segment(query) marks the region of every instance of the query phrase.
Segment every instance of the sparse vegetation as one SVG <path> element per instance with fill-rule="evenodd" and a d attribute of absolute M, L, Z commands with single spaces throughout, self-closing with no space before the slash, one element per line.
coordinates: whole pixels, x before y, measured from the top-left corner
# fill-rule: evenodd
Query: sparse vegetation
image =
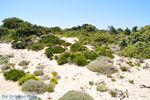
<path fill-rule="evenodd" d="M 131 62 L 133 61 L 127 61 L 129 62 L 125 62 L 130 66 L 133 67 L 135 65 Z"/>
<path fill-rule="evenodd" d="M 55 71 L 53 71 L 52 74 L 53 76 L 57 76 L 59 74 Z"/>
<path fill-rule="evenodd" d="M 119 68 L 123 71 L 128 71 L 128 68 L 124 66 Z"/>
<path fill-rule="evenodd" d="M 51 79 L 50 77 L 50 82 L 56 84 L 58 84 L 58 79 L 54 77 L 52 77 Z"/>
<path fill-rule="evenodd" d="M 112 78 L 111 81 L 114 82 L 116 81 L 115 78 Z"/>
<path fill-rule="evenodd" d="M 111 74 L 116 72 L 119 70 L 117 68 L 113 66 L 112 61 L 112 60 L 106 57 L 100 57 L 98 58 L 90 63 L 90 64 L 87 65 L 87 68 L 92 71 L 97 72 L 104 74 Z"/>
<path fill-rule="evenodd" d="M 11 70 L 4 72 L 4 76 L 6 80 L 17 81 L 26 74 L 25 73 L 25 72 L 21 70 L 15 69 L 11 69 Z"/>
<path fill-rule="evenodd" d="M 92 85 L 90 86 L 94 85 L 94 82 L 93 81 L 89 81 L 89 85 Z"/>
<path fill-rule="evenodd" d="M 30 61 L 28 61 L 24 60 L 18 63 L 20 64 L 17 65 L 21 66 L 25 66 L 29 65 Z"/>
<path fill-rule="evenodd" d="M 112 97 L 116 97 L 117 95 L 118 94 L 114 91 L 112 90 L 109 92 Z"/>
<path fill-rule="evenodd" d="M 47 91 L 47 87 L 42 81 L 31 79 L 28 80 L 22 84 L 22 91 L 25 92 L 38 93 L 39 94 L 43 93 Z"/>
<path fill-rule="evenodd" d="M 134 84 L 134 80 L 129 80 L 129 83 Z"/>
<path fill-rule="evenodd" d="M 2 67 L 1 65 L 1 70 L 7 70 L 11 68 L 9 65 L 3 65 Z"/>
<path fill-rule="evenodd" d="M 42 70 L 38 70 L 34 71 L 34 73 L 36 76 L 40 76 L 44 75 L 44 71 Z"/>
<path fill-rule="evenodd" d="M 22 85 L 23 83 L 30 79 L 41 80 L 33 74 L 28 74 L 22 77 L 18 80 L 18 86 Z"/>
<path fill-rule="evenodd" d="M 78 91 L 70 91 L 68 92 L 60 98 L 57 100 L 93 100 L 95 99 L 88 94 L 84 92 Z"/>
<path fill-rule="evenodd" d="M 113 78 L 111 74 L 107 74 L 107 78 Z"/>
<path fill-rule="evenodd" d="M 97 85 L 96 90 L 101 92 L 105 92 L 108 91 L 108 87 L 105 86 L 107 85 Z"/>

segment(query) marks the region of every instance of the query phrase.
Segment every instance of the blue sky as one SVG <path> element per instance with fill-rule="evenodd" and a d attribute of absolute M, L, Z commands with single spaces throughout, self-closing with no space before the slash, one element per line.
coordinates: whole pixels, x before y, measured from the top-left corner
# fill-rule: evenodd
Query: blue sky
<path fill-rule="evenodd" d="M 62 28 L 70 27 L 84 24 L 85 23 L 91 24 L 95 26 L 100 29 L 107 29 L 108 26 L 112 25 L 116 27 L 117 28 L 119 27 L 124 28 L 128 27 L 131 28 L 131 27 L 136 25 L 140 27 L 146 25 L 150 24 L 150 0 L 0 0 L 0 21 L 1 21 L 5 18 L 13 17 L 17 17 L 35 24 L 51 27 L 55 26 L 59 26 Z"/>

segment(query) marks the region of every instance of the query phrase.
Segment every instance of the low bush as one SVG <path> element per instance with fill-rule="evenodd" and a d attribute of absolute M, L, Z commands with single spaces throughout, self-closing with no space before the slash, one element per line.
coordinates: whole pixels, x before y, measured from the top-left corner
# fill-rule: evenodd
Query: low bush
<path fill-rule="evenodd" d="M 11 69 L 11 70 L 4 72 L 4 76 L 6 80 L 17 81 L 26 74 L 25 73 L 25 72 L 21 70 L 15 69 Z"/>
<path fill-rule="evenodd" d="M 112 78 L 111 81 L 114 82 L 116 81 L 115 78 Z"/>
<path fill-rule="evenodd" d="M 15 56 L 13 54 L 9 54 L 4 56 L 7 58 L 13 58 Z"/>
<path fill-rule="evenodd" d="M 53 53 L 52 52 L 48 47 L 45 51 L 45 53 L 48 58 L 52 58 L 53 57 Z"/>
<path fill-rule="evenodd" d="M 45 75 L 40 78 L 40 79 L 44 81 L 47 80 L 49 80 L 51 78 L 47 75 Z"/>
<path fill-rule="evenodd" d="M 54 77 L 59 80 L 60 78 L 61 80 L 61 76 L 59 75 L 55 76 Z"/>
<path fill-rule="evenodd" d="M 22 77 L 18 80 L 18 86 L 22 85 L 23 83 L 30 79 L 41 80 L 37 77 L 35 76 L 37 75 L 32 74 L 28 74 Z"/>
<path fill-rule="evenodd" d="M 39 97 L 30 97 L 29 100 L 43 100 Z"/>
<path fill-rule="evenodd" d="M 90 86 L 94 85 L 94 82 L 93 81 L 89 81 L 89 85 L 92 85 Z"/>
<path fill-rule="evenodd" d="M 95 60 L 89 63 L 87 66 L 88 69 L 94 72 L 98 72 L 104 74 L 111 74 L 116 72 L 119 70 L 117 68 L 113 66 L 112 61 L 110 58 L 106 57 L 100 57 Z"/>
<path fill-rule="evenodd" d="M 38 51 L 44 49 L 45 45 L 44 47 L 44 44 L 36 43 L 33 44 L 28 46 L 27 49 L 29 50 Z"/>
<path fill-rule="evenodd" d="M 50 47 L 46 49 L 50 51 L 54 54 L 59 54 L 65 52 L 65 49 L 63 47 L 59 46 L 50 46 Z"/>
<path fill-rule="evenodd" d="M 57 76 L 59 74 L 55 71 L 53 71 L 52 74 L 53 76 Z"/>
<path fill-rule="evenodd" d="M 96 90 L 101 92 L 105 92 L 108 91 L 108 87 L 107 87 L 104 85 L 97 85 Z"/>
<path fill-rule="evenodd" d="M 114 91 L 112 90 L 109 92 L 112 97 L 116 97 L 117 95 L 118 94 Z"/>
<path fill-rule="evenodd" d="M 31 79 L 28 80 L 24 83 L 22 85 L 22 90 L 23 92 L 27 92 L 28 94 L 28 92 L 41 94 L 42 93 L 43 93 L 47 91 L 47 87 L 42 81 Z"/>
<path fill-rule="evenodd" d="M 45 44 L 54 44 L 52 45 L 59 44 L 60 45 L 62 41 L 60 40 L 61 39 L 56 36 L 52 34 L 48 35 L 43 35 L 40 37 L 40 41 L 38 42 Z"/>
<path fill-rule="evenodd" d="M 123 79 L 125 77 L 121 75 L 120 74 L 120 79 Z"/>
<path fill-rule="evenodd" d="M 52 77 L 51 79 L 50 77 L 50 82 L 56 84 L 58 84 L 58 79 L 54 77 Z"/>
<path fill-rule="evenodd" d="M 7 70 L 11 68 L 9 65 L 3 65 L 1 68 L 1 70 Z"/>
<path fill-rule="evenodd" d="M 106 47 L 101 47 L 103 46 L 96 48 L 95 50 L 96 54 L 97 52 L 99 56 L 106 56 L 110 58 L 114 58 L 113 53 L 113 52 L 110 48 Z"/>
<path fill-rule="evenodd" d="M 30 61 L 28 61 L 24 60 L 18 63 L 20 64 L 17 65 L 21 66 L 25 66 L 29 65 Z"/>
<path fill-rule="evenodd" d="M 107 74 L 107 78 L 113 78 L 111 74 Z"/>
<path fill-rule="evenodd" d="M 129 83 L 134 84 L 134 80 L 129 80 Z"/>
<path fill-rule="evenodd" d="M 82 45 L 81 43 L 77 42 L 73 44 L 70 46 L 70 51 L 73 52 L 79 52 L 88 51 L 88 48 L 87 47 Z"/>
<path fill-rule="evenodd" d="M 38 70 L 34 71 L 34 73 L 36 76 L 40 76 L 44 75 L 44 74 L 43 70 Z"/>
<path fill-rule="evenodd" d="M 57 100 L 93 100 L 95 99 L 88 94 L 84 92 L 80 91 L 70 91 L 65 94 L 60 98 Z"/>
<path fill-rule="evenodd" d="M 58 57 L 57 62 L 59 65 L 62 65 L 69 62 L 69 60 L 72 54 L 68 52 L 66 52 L 62 54 Z"/>
<path fill-rule="evenodd" d="M 93 60 L 95 60 L 98 56 L 99 55 L 95 52 L 93 51 L 87 51 L 82 54 L 84 55 L 86 59 Z"/>
<path fill-rule="evenodd" d="M 21 41 L 16 41 L 12 42 L 12 48 L 17 49 L 25 49 L 27 45 L 25 42 Z"/>
<path fill-rule="evenodd" d="M 128 71 L 128 68 L 124 66 L 119 68 L 123 71 Z"/>
<path fill-rule="evenodd" d="M 47 91 L 50 92 L 54 92 L 55 84 L 54 83 L 50 83 L 48 84 L 47 85 Z"/>
<path fill-rule="evenodd" d="M 35 68 L 38 69 L 44 69 L 46 67 L 44 65 L 40 65 L 40 64 Z"/>
<path fill-rule="evenodd" d="M 71 60 L 71 61 L 79 66 L 84 66 L 88 64 L 88 62 L 86 58 L 80 53 L 76 54 L 73 54 Z"/>
<path fill-rule="evenodd" d="M 0 64 L 8 63 L 9 57 L 5 56 L 0 56 Z"/>

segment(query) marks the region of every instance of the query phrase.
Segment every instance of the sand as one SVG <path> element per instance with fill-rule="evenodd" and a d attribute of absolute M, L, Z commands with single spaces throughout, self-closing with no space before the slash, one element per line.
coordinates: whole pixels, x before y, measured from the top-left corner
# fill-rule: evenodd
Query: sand
<path fill-rule="evenodd" d="M 44 49 L 40 51 L 37 52 L 33 51 L 29 51 L 25 49 L 23 50 L 19 50 L 13 49 L 11 48 L 11 44 L 1 43 L 0 46 L 0 54 L 4 55 L 8 54 L 12 54 L 15 56 L 9 60 L 11 61 L 9 62 L 17 64 L 21 61 L 24 60 L 30 61 L 30 64 L 28 65 L 28 69 L 24 70 L 27 72 L 28 71 L 32 74 L 36 69 L 39 63 L 45 66 L 44 70 L 44 74 L 49 76 L 52 77 L 51 72 L 54 71 L 58 72 L 58 73 L 61 77 L 62 78 L 58 81 L 58 85 L 56 85 L 55 92 L 49 93 L 47 92 L 41 95 L 37 95 L 40 96 L 44 100 L 48 100 L 48 96 L 49 97 L 53 98 L 50 100 L 57 100 L 67 92 L 71 90 L 81 90 L 86 92 L 92 96 L 93 96 L 95 100 L 119 100 L 119 99 L 111 97 L 109 93 L 110 92 L 99 92 L 96 90 L 96 86 L 91 86 L 89 85 L 89 81 L 93 81 L 94 83 L 101 82 L 105 82 L 109 88 L 109 89 L 113 89 L 117 88 L 123 91 L 129 90 L 128 91 L 129 98 L 125 98 L 124 100 L 150 100 L 150 89 L 144 88 L 140 88 L 139 85 L 144 84 L 148 86 L 150 86 L 150 77 L 149 79 L 150 73 L 150 69 L 143 69 L 144 64 L 143 63 L 141 67 L 130 67 L 131 72 L 124 72 L 120 71 L 117 73 L 112 75 L 116 80 L 117 81 L 113 82 L 108 78 L 104 75 L 89 71 L 86 67 L 78 67 L 77 65 L 73 64 L 58 65 L 56 61 L 54 60 L 50 61 L 46 56 L 44 53 Z M 13 92 L 22 94 L 21 89 L 21 87 L 18 87 L 16 83 L 8 81 L 5 80 L 1 72 L 0 74 L 0 95 L 1 97 L 3 93 L 8 94 L 12 93 Z M 119 65 L 116 65 L 120 62 L 122 65 L 126 66 L 130 66 L 125 63 L 128 59 L 129 58 L 125 58 L 115 55 L 114 61 L 114 65 L 119 68 Z M 69 42 L 74 43 L 74 41 L 77 41 L 77 39 L 65 38 L 63 39 Z M 119 76 L 122 75 L 126 78 L 120 80 Z M 132 84 L 128 82 L 130 80 L 134 80 L 134 84 Z M 23 68 L 18 65 L 15 67 L 20 69 Z M 119 59 L 123 59 L 126 60 L 122 63 Z M 9 99 L 0 98 L 0 100 L 7 100 Z M 149 62 L 150 60 L 145 60 L 145 62 Z M 130 60 L 135 61 L 135 58 Z M 44 81 L 47 82 L 49 81 Z"/>

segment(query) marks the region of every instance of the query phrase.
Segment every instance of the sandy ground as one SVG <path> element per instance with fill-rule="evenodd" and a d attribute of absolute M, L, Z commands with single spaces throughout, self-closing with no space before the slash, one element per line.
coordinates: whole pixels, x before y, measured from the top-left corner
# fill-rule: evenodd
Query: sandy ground
<path fill-rule="evenodd" d="M 96 86 L 91 86 L 89 85 L 89 81 L 94 81 L 95 83 L 100 82 L 105 82 L 110 89 L 114 89 L 116 88 L 121 90 L 124 91 L 128 90 L 129 98 L 125 98 L 124 100 L 150 100 L 150 89 L 142 88 L 139 87 L 139 85 L 144 84 L 150 86 L 150 77 L 149 79 L 150 73 L 150 69 L 144 69 L 141 67 L 145 65 L 144 64 L 140 67 L 130 67 L 131 72 L 123 72 L 119 71 L 118 73 L 111 75 L 117 80 L 113 83 L 110 79 L 103 75 L 93 72 L 89 71 L 87 68 L 83 67 L 79 67 L 73 64 L 72 65 L 68 64 L 67 64 L 60 66 L 56 64 L 58 63 L 54 60 L 50 61 L 44 54 L 44 50 L 39 51 L 37 52 L 25 50 L 20 50 L 12 49 L 10 44 L 2 43 L 4 44 L 0 44 L 0 54 L 4 55 L 7 54 L 14 54 L 14 57 L 9 60 L 11 61 L 9 62 L 18 64 L 20 61 L 24 60 L 31 61 L 29 65 L 28 64 L 29 68 L 24 71 L 30 71 L 28 72 L 33 73 L 36 69 L 36 65 L 37 67 L 39 63 L 45 66 L 44 70 L 44 74 L 49 76 L 52 77 L 51 72 L 54 71 L 58 72 L 58 73 L 61 77 L 61 78 L 58 83 L 58 85 L 56 85 L 55 92 L 51 93 L 45 93 L 39 96 L 43 98 L 43 100 L 48 100 L 48 96 L 49 97 L 53 98 L 50 100 L 57 100 L 62 96 L 68 91 L 73 90 L 81 90 L 86 92 L 95 98 L 95 100 L 120 100 L 116 98 L 112 98 L 109 93 L 110 92 L 99 92 L 96 90 Z M 1 97 L 3 93 L 8 94 L 13 92 L 14 93 L 18 93 L 22 94 L 21 89 L 21 87 L 18 87 L 17 84 L 9 81 L 5 81 L 3 75 L 2 77 L 2 73 L 0 73 L 0 95 Z M 115 56 L 114 61 L 114 65 L 118 67 L 119 68 L 118 64 L 119 62 L 124 66 L 129 66 L 125 63 L 128 59 L 127 58 L 123 58 L 116 55 Z M 120 80 L 119 76 L 122 75 L 126 78 Z M 128 82 L 130 80 L 134 80 L 134 84 L 132 84 Z M 68 41 L 72 42 L 73 44 L 74 40 L 69 38 Z M 9 99 L 0 98 L 0 100 L 7 100 Z M 16 65 L 16 68 L 21 68 L 20 66 Z M 124 59 L 125 61 L 121 62 L 120 59 Z M 146 62 L 149 62 L 150 60 L 146 60 Z M 131 60 L 135 62 L 135 59 Z M 82 87 L 84 88 L 82 90 L 81 86 Z"/>

